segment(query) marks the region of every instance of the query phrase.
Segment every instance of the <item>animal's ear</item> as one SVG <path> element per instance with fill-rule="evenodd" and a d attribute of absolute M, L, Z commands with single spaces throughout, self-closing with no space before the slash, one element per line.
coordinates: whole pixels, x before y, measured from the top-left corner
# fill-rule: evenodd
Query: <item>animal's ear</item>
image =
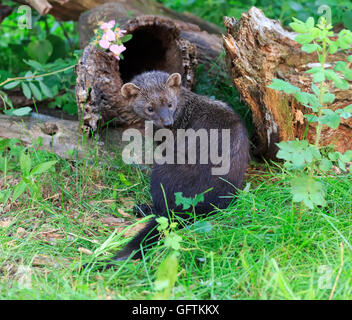
<path fill-rule="evenodd" d="M 127 99 L 135 98 L 140 92 L 140 88 L 134 84 L 132 83 L 127 83 L 122 86 L 121 91 L 122 96 Z"/>
<path fill-rule="evenodd" d="M 171 88 L 171 89 L 178 90 L 181 86 L 181 75 L 178 73 L 172 73 L 167 80 L 167 86 Z"/>

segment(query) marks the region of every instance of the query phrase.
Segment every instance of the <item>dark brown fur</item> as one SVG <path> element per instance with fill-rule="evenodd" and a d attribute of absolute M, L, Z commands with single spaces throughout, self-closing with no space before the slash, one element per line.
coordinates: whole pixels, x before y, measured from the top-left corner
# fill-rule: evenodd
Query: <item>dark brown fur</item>
<path fill-rule="evenodd" d="M 230 129 L 230 169 L 227 175 L 220 176 L 211 174 L 212 163 L 200 164 L 198 152 L 196 164 L 154 164 L 151 177 L 151 193 L 153 201 L 151 212 L 158 216 L 168 216 L 165 200 L 171 213 L 173 211 L 183 218 L 187 217 L 180 206 L 175 205 L 175 192 L 182 192 L 184 197 L 193 197 L 213 187 L 210 192 L 205 193 L 205 201 L 195 207 L 196 214 L 208 214 L 216 208 L 226 208 L 232 199 L 237 189 L 242 187 L 248 160 L 248 151 L 249 143 L 246 128 L 237 114 L 225 103 L 195 94 L 181 86 L 181 77 L 177 74 L 169 75 L 163 72 L 154 71 L 144 73 L 134 78 L 131 84 L 126 84 L 122 87 L 121 92 L 133 109 L 141 118 L 152 121 L 158 127 L 170 127 L 175 134 L 177 129 L 206 129 L 208 133 L 210 129 Z M 125 259 L 134 252 L 134 258 L 142 257 L 140 248 L 157 241 L 156 221 L 153 219 L 124 249 L 117 254 L 115 260 Z M 219 154 L 221 154 L 221 139 L 219 139 Z M 164 199 L 161 184 L 165 191 L 166 199 Z M 199 153 L 199 143 L 196 149 Z M 147 109 L 152 108 L 153 112 Z"/>

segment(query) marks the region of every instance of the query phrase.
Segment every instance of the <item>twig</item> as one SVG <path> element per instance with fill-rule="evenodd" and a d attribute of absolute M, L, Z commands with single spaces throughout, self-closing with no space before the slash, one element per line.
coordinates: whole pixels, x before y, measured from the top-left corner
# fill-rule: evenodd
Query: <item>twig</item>
<path fill-rule="evenodd" d="M 344 251 L 343 246 L 343 242 L 341 242 L 340 245 L 341 250 L 340 251 L 341 258 L 340 259 L 340 267 L 336 278 L 331 292 L 329 298 L 329 300 L 332 300 L 335 290 L 341 274 L 344 263 L 343 255 Z"/>
<path fill-rule="evenodd" d="M 52 9 L 52 5 L 46 0 L 26 0 L 26 2 L 36 10 L 38 11 L 41 16 L 45 15 Z"/>
<path fill-rule="evenodd" d="M 58 73 L 63 72 L 72 68 L 76 66 L 76 64 L 65 68 L 51 72 L 43 74 L 37 75 L 18 77 L 13 78 L 9 78 L 6 80 L 0 83 L 0 87 L 4 86 L 7 83 L 12 81 L 21 80 L 31 79 L 48 76 Z"/>

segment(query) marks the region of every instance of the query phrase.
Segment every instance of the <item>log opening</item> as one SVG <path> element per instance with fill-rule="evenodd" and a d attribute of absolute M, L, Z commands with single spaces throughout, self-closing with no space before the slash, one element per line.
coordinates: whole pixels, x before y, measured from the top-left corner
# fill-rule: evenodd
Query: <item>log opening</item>
<path fill-rule="evenodd" d="M 169 73 L 178 72 L 183 75 L 184 71 L 182 63 L 182 56 L 176 40 L 178 36 L 177 31 L 171 32 L 169 27 L 161 25 L 157 25 L 153 26 L 142 26 L 131 32 L 133 38 L 125 44 L 127 50 L 124 52 L 124 58 L 119 64 L 121 79 L 125 82 L 130 81 L 134 76 L 146 71 L 157 70 L 162 70 Z"/>

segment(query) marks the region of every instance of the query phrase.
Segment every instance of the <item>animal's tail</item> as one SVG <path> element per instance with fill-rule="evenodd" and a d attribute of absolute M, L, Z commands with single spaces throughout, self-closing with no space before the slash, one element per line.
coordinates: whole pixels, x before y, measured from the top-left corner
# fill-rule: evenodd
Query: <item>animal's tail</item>
<path fill-rule="evenodd" d="M 117 254 L 112 260 L 118 261 L 127 259 L 134 252 L 132 259 L 138 259 L 142 257 L 142 250 L 151 246 L 156 243 L 159 232 L 157 229 L 158 224 L 154 218 L 125 246 L 121 251 L 120 250 Z"/>

